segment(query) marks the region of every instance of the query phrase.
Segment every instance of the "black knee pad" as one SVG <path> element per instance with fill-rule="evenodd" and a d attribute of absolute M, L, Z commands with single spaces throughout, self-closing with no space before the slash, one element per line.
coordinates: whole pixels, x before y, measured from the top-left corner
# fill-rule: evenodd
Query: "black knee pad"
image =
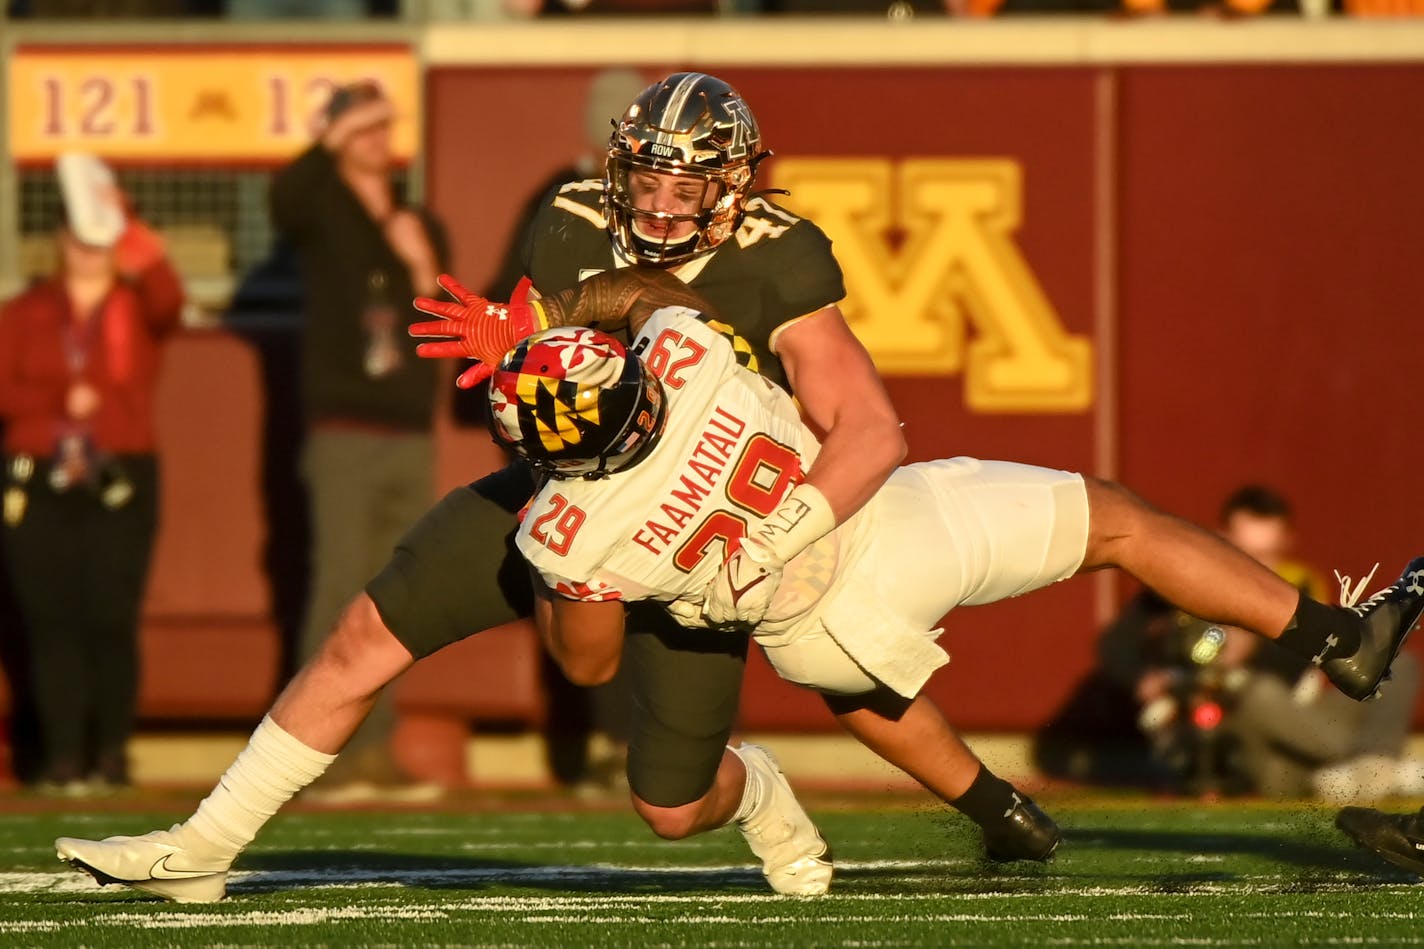
<path fill-rule="evenodd" d="M 642 800 L 657 807 L 676 807 L 698 800 L 711 789 L 736 717 L 749 637 L 739 634 L 682 628 L 655 604 L 634 604 L 630 609 L 623 658 L 632 693 L 628 770 L 630 788 Z"/>

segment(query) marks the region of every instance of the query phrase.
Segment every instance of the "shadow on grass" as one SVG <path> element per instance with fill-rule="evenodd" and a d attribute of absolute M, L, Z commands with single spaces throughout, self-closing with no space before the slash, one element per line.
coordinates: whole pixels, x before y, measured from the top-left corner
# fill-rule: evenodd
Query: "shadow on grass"
<path fill-rule="evenodd" d="M 1259 858 L 1285 864 L 1301 875 L 1300 884 L 1307 887 L 1314 882 L 1338 884 L 1342 874 L 1356 874 L 1385 882 L 1418 882 L 1417 876 L 1390 866 L 1373 854 L 1353 846 L 1343 838 L 1333 839 L 1333 832 L 1305 824 L 1298 831 L 1273 833 L 1216 829 L 1200 831 L 1121 828 L 1080 824 L 1065 832 L 1064 849 L 1073 852 L 1111 851 L 1141 851 L 1164 855 L 1210 856 Z M 1236 878 L 1238 874 L 1227 871 L 1216 873 L 1209 871 L 1185 876 L 1206 880 Z"/>
<path fill-rule="evenodd" d="M 767 884 L 754 865 L 744 868 L 710 867 L 704 870 L 682 866 L 625 867 L 613 865 L 534 864 L 521 862 L 358 851 L 323 851 L 270 852 L 245 856 L 235 868 L 246 873 L 229 887 L 230 896 L 261 893 L 319 885 L 357 884 L 371 886 L 389 885 L 436 890 L 455 889 L 474 891 L 487 887 L 503 890 L 511 887 L 594 894 L 662 894 L 714 890 L 730 893 L 767 893 Z"/>

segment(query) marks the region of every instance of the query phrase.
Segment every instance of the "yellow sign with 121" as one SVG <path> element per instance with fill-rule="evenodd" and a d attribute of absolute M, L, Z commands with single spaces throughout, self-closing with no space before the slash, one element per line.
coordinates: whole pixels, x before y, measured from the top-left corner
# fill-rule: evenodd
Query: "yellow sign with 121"
<path fill-rule="evenodd" d="M 173 164 L 273 163 L 288 160 L 312 139 L 312 124 L 336 87 L 360 80 L 379 82 L 395 104 L 398 117 L 392 135 L 396 157 L 409 160 L 419 143 L 420 93 L 418 67 L 408 45 L 330 46 L 56 46 L 30 45 L 17 48 L 9 64 L 9 141 L 12 158 L 23 164 L 47 163 L 66 150 L 84 150 L 114 161 Z"/>

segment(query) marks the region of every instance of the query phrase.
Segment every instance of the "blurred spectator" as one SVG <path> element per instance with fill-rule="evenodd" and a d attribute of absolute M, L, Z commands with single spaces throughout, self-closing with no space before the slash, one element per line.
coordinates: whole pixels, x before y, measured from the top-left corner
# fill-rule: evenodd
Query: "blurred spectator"
<path fill-rule="evenodd" d="M 1274 797 L 1296 797 L 1316 794 L 1338 802 L 1373 800 L 1395 793 L 1410 771 L 1401 760 L 1419 681 L 1419 665 L 1412 655 L 1402 654 L 1392 666 L 1392 678 L 1375 701 L 1356 703 L 1330 686 L 1318 668 L 1271 643 L 1231 629 L 1228 634 L 1244 643 L 1243 669 L 1247 672 L 1238 689 L 1228 727 L 1239 743 L 1241 765 L 1259 793 Z M 1289 559 L 1294 545 L 1292 514 L 1285 500 L 1267 488 L 1247 487 L 1234 494 L 1222 509 L 1222 530 L 1224 537 L 1319 600 L 1324 596 L 1324 583 L 1309 569 Z"/>
<path fill-rule="evenodd" d="M 1138 724 L 1143 710 L 1155 700 L 1189 690 L 1193 673 L 1189 620 L 1150 590 L 1143 590 L 1127 602 L 1117 617 L 1103 631 L 1096 646 L 1098 664 L 1074 689 L 1065 703 L 1035 736 L 1034 755 L 1038 768 L 1049 776 L 1095 784 L 1161 787 L 1181 787 L 1191 766 L 1183 740 L 1191 735 L 1156 729 L 1152 739 Z"/>
<path fill-rule="evenodd" d="M 281 407 L 280 411 L 263 412 L 262 459 L 262 495 L 267 527 L 262 559 L 271 590 L 274 614 L 281 637 L 281 677 L 284 681 L 297 671 L 302 622 L 309 593 L 311 532 L 309 500 L 298 468 L 305 431 L 300 385 L 303 309 L 301 274 L 294 250 L 285 242 L 277 240 L 267 256 L 242 277 L 224 319 L 224 325 L 249 343 L 257 354 L 261 368 L 263 405 Z"/>
<path fill-rule="evenodd" d="M 308 426 L 302 462 L 312 513 L 312 578 L 302 637 L 303 658 L 312 656 L 337 619 L 341 609 L 384 564 L 401 535 L 431 504 L 433 488 L 432 424 L 437 370 L 431 361 L 418 359 L 406 331 L 414 295 L 439 293 L 435 279 L 449 260 L 443 230 L 428 211 L 401 205 L 394 194 L 391 126 L 396 118 L 393 105 L 373 82 L 339 88 L 326 108 L 319 140 L 277 174 L 270 194 L 274 223 L 299 256 L 306 310 L 301 362 L 303 404 Z M 389 746 L 395 719 L 392 690 L 387 690 L 325 780 L 326 786 L 396 786 L 406 783 Z"/>
<path fill-rule="evenodd" d="M 561 784 L 594 788 L 623 781 L 630 696 L 624 676 L 620 674 L 607 684 L 590 689 L 571 684 L 547 652 L 541 652 L 541 676 L 548 704 L 544 725 L 547 759 L 551 775 Z M 550 192 L 570 182 L 603 177 L 609 139 L 616 120 L 648 83 L 642 75 L 631 69 L 607 69 L 593 76 L 585 102 L 584 147 L 569 165 L 560 168 L 536 188 L 522 209 L 497 274 L 486 291 L 488 299 L 507 300 L 523 275 L 524 245 L 536 212 L 548 201 Z M 464 391 L 477 397 L 457 401 L 463 421 L 484 425 L 483 414 L 488 404 L 482 387 Z M 594 745 L 607 748 L 603 755 L 593 754 Z"/>
<path fill-rule="evenodd" d="M 1229 741 L 1220 728 L 1228 685 L 1224 671 L 1239 658 L 1228 653 L 1226 632 L 1182 612 L 1147 588 L 1130 599 L 1097 642 L 1098 665 L 1075 689 L 1063 707 L 1036 736 L 1035 755 L 1038 766 L 1048 775 L 1097 784 L 1145 786 L 1201 794 L 1241 790 L 1245 781 L 1235 766 Z M 1232 650 L 1241 650 L 1240 640 L 1231 639 Z"/>
<path fill-rule="evenodd" d="M 0 314 L 0 415 L 6 420 L 3 514 L 6 565 L 29 639 L 30 668 L 42 747 L 39 780 L 48 788 L 71 792 L 128 784 L 126 745 L 134 721 L 137 686 L 137 626 L 156 524 L 158 492 L 154 398 L 162 341 L 179 324 L 183 290 L 157 236 L 124 211 L 110 171 L 91 156 L 70 154 L 59 160 L 66 221 L 59 234 L 61 272 L 11 300 Z"/>
<path fill-rule="evenodd" d="M 1315 668 L 1266 641 L 1187 616 L 1146 589 L 1131 600 L 1098 641 L 1099 666 L 1078 686 L 1059 714 L 1037 735 L 1035 753 L 1040 767 L 1050 775 L 1098 783 L 1163 783 L 1198 792 L 1234 790 L 1243 782 L 1270 796 L 1301 796 L 1315 788 L 1334 798 L 1368 796 L 1415 777 L 1413 768 L 1399 762 L 1420 673 L 1412 656 L 1400 656 L 1383 700 L 1358 704 L 1332 689 Z M 1290 559 L 1294 539 L 1291 509 L 1281 496 L 1267 488 L 1248 485 L 1225 501 L 1218 521 L 1224 537 L 1318 600 L 1326 594 L 1324 584 L 1312 570 Z"/>

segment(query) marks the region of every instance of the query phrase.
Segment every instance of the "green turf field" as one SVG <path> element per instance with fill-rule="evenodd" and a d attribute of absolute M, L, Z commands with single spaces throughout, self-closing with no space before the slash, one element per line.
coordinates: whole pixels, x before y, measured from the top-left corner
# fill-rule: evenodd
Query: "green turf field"
<path fill-rule="evenodd" d="M 832 895 L 815 901 L 776 897 L 768 891 L 734 830 L 679 843 L 658 842 L 629 812 L 576 810 L 571 803 L 538 812 L 291 813 L 279 816 L 237 866 L 225 903 L 185 908 L 93 881 L 56 863 L 50 841 L 59 833 L 84 836 L 143 831 L 172 822 L 177 812 L 0 814 L 0 946 L 458 946 L 857 947 L 1019 945 L 1041 946 L 1398 945 L 1424 943 L 1424 891 L 1414 879 L 1355 849 L 1332 828 L 1330 810 L 1248 804 L 1206 806 L 1129 801 L 1044 800 L 1066 830 L 1066 840 L 1052 865 L 997 868 L 981 863 L 967 822 L 926 806 L 868 808 L 812 797 L 810 807 L 836 848 L 838 868 Z"/>

